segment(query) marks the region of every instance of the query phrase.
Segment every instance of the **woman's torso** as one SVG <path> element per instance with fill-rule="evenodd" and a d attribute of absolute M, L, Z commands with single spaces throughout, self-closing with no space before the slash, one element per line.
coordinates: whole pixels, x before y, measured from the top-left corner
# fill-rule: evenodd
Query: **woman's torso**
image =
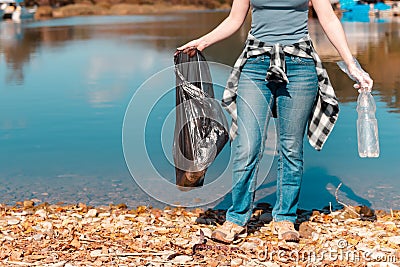
<path fill-rule="evenodd" d="M 279 43 L 285 45 L 294 43 L 308 33 L 307 21 L 308 19 L 308 0 L 250 0 L 252 8 L 252 21 L 251 34 L 261 41 L 271 44 Z"/>

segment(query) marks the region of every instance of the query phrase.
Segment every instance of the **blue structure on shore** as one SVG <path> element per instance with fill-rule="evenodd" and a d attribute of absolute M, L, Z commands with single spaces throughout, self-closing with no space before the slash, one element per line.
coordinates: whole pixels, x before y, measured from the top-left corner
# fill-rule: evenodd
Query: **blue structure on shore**
<path fill-rule="evenodd" d="M 390 6 L 381 2 L 375 4 L 374 3 L 372 9 L 369 4 L 360 2 L 361 1 L 355 0 L 340 0 L 339 3 L 340 3 L 340 7 L 343 12 L 342 20 L 347 21 L 370 22 L 369 16 L 369 12 L 372 11 L 377 12 L 389 10 L 392 8 Z"/>

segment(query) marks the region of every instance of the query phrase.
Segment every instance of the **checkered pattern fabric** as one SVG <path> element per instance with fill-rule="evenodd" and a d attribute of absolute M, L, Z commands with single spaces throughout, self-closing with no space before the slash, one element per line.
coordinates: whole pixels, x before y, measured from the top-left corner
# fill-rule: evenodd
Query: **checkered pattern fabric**
<path fill-rule="evenodd" d="M 309 119 L 307 135 L 310 144 L 317 150 L 321 150 L 333 128 L 338 117 L 339 111 L 338 102 L 331 84 L 326 70 L 323 66 L 321 61 L 316 51 L 313 46 L 310 36 L 307 35 L 294 44 L 285 46 L 278 44 L 272 46 L 258 40 L 249 33 L 245 47 L 235 64 L 233 69 L 228 79 L 226 87 L 223 94 L 222 105 L 232 117 L 232 124 L 230 130 L 230 137 L 232 141 L 237 136 L 237 112 L 236 101 L 238 85 L 242 69 L 249 57 L 263 54 L 267 54 L 271 59 L 269 68 L 266 75 L 266 81 L 290 82 L 285 72 L 285 54 L 309 58 L 313 58 L 315 63 L 318 77 L 319 90 Z"/>

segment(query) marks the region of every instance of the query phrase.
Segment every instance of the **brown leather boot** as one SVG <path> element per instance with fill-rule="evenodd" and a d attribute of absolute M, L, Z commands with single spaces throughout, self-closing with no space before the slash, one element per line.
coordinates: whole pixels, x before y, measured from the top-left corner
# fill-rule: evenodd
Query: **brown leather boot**
<path fill-rule="evenodd" d="M 299 237 L 300 237 L 299 233 L 295 230 L 294 225 L 292 222 L 288 221 L 281 221 L 277 222 L 275 221 L 271 221 L 271 226 L 273 233 L 278 235 L 278 239 L 283 240 L 290 242 L 299 242 Z"/>
<path fill-rule="evenodd" d="M 223 225 L 219 226 L 216 230 L 214 230 L 211 236 L 211 238 L 224 243 L 231 243 L 238 238 L 238 237 L 243 238 L 247 236 L 246 229 L 246 227 L 243 227 L 231 222 L 227 221 L 225 221 Z"/>

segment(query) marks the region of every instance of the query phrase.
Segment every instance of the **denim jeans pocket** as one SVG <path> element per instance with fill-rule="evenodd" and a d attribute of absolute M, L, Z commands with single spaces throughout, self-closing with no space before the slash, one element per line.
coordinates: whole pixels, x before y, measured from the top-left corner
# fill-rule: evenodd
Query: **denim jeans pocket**
<path fill-rule="evenodd" d="M 315 64 L 314 59 L 312 58 L 308 58 L 296 56 L 290 56 L 291 61 L 294 63 L 302 65 L 314 66 Z"/>

